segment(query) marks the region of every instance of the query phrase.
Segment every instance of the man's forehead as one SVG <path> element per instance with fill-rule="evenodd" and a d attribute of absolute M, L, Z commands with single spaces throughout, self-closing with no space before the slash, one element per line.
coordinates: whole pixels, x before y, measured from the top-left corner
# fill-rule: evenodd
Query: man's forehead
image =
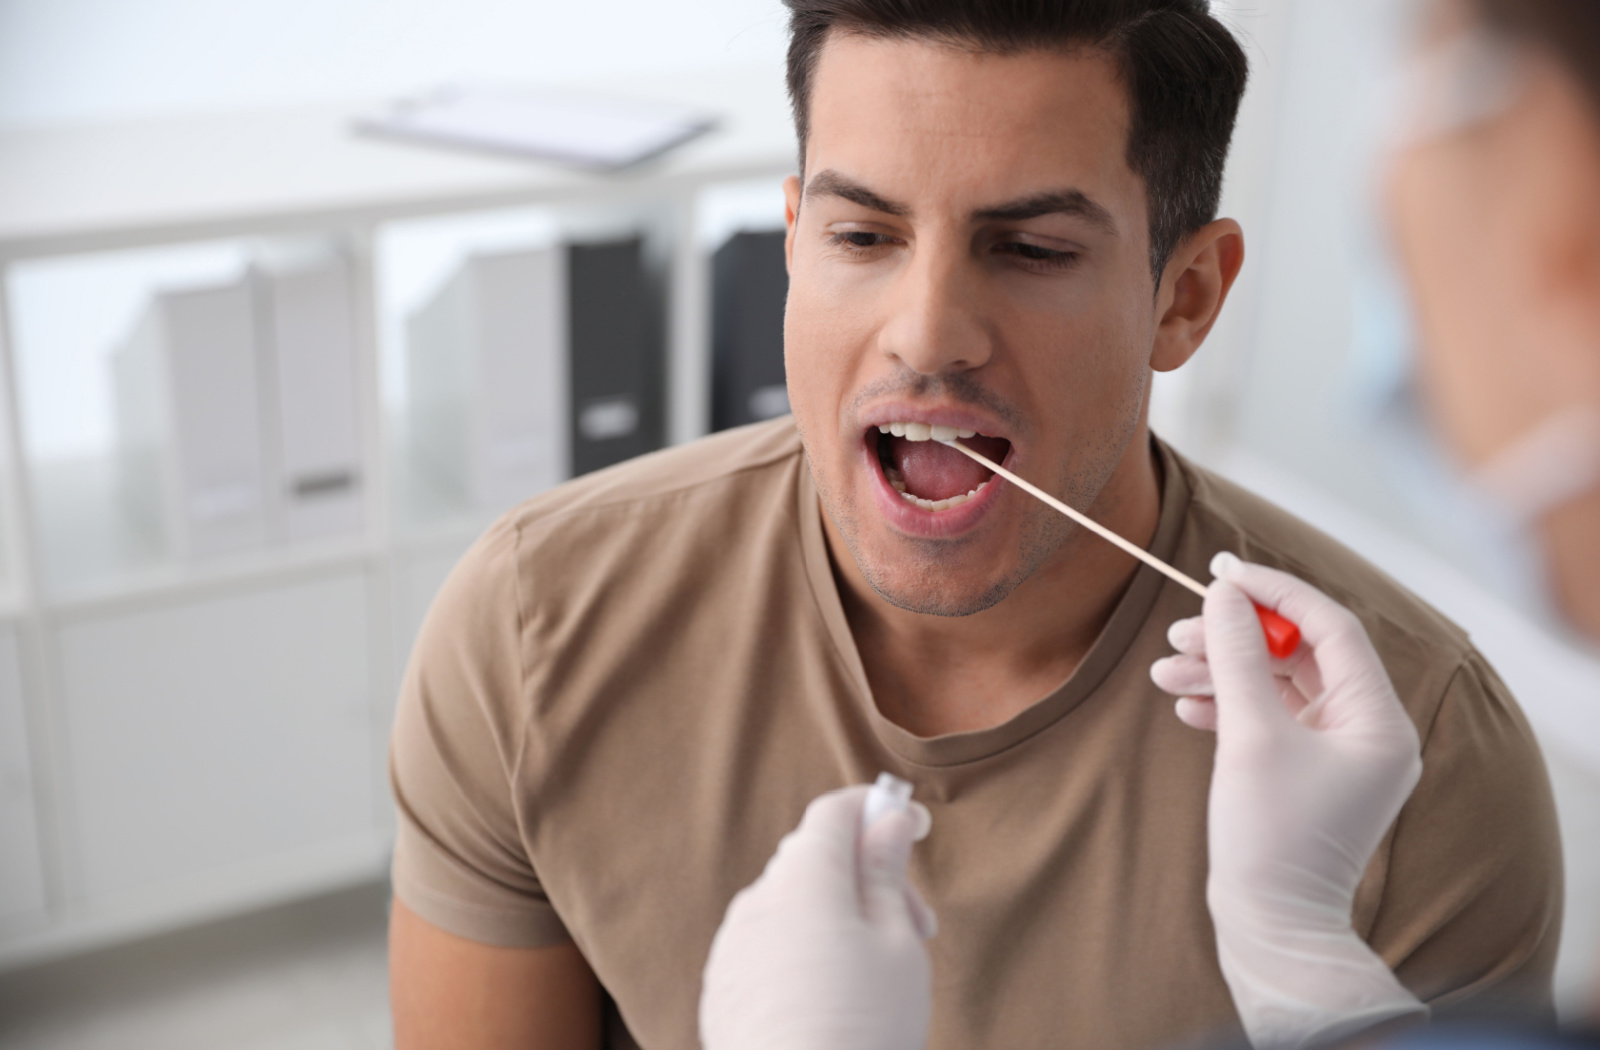
<path fill-rule="evenodd" d="M 882 38 L 835 32 L 823 48 L 811 83 L 806 160 L 807 172 L 835 166 L 881 181 L 926 187 L 935 182 L 970 184 L 972 193 L 987 199 L 1006 199 L 1030 188 L 1067 181 L 1111 193 L 1117 184 L 1137 181 L 1126 161 L 1129 121 L 1127 93 L 1114 58 L 1099 49 L 1084 48 L 992 54 L 924 38 Z"/>

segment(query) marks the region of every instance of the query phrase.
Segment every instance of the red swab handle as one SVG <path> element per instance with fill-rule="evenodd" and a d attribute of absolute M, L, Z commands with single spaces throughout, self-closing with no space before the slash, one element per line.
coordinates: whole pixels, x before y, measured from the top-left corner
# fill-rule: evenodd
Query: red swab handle
<path fill-rule="evenodd" d="M 1283 659 L 1288 657 L 1296 651 L 1301 640 L 1299 627 L 1275 611 L 1257 604 L 1255 608 L 1263 629 L 1269 653 L 1276 658 Z"/>

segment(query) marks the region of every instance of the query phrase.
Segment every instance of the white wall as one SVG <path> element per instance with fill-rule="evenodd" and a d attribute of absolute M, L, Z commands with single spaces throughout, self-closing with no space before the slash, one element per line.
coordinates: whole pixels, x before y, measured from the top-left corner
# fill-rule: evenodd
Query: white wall
<path fill-rule="evenodd" d="M 784 10 L 776 0 L 608 0 L 598 4 L 553 0 L 182 0 L 0 0 L 0 128 L 71 121 L 282 105 L 313 100 L 357 98 L 406 92 L 459 75 L 538 82 L 596 81 L 612 75 L 781 61 L 785 39 Z"/>

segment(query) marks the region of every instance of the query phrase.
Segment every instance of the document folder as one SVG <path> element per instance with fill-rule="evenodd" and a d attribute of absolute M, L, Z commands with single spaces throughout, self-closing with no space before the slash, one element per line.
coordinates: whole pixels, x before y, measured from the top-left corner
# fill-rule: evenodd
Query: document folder
<path fill-rule="evenodd" d="M 412 460 L 442 489 L 456 492 L 477 506 L 501 510 L 560 482 L 569 475 L 569 384 L 567 362 L 566 251 L 554 248 L 470 256 L 427 305 L 408 319 L 407 359 L 410 392 L 408 439 Z"/>
<path fill-rule="evenodd" d="M 784 313 L 788 286 L 783 231 L 737 232 L 718 249 L 712 259 L 712 430 L 721 430 L 786 414 L 789 410 L 784 367 L 783 342 Z"/>
<path fill-rule="evenodd" d="M 659 448 L 664 444 L 664 352 L 658 291 L 648 272 L 642 238 L 569 246 L 572 473 L 577 476 Z"/>
<path fill-rule="evenodd" d="M 261 417 L 251 280 L 247 277 L 222 287 L 160 292 L 153 299 L 130 336 L 114 353 L 113 364 L 121 493 L 133 518 L 154 532 L 175 553 L 186 558 L 259 547 L 267 537 Z"/>
<path fill-rule="evenodd" d="M 661 447 L 664 434 L 664 370 L 658 293 L 646 267 L 643 241 L 634 239 L 470 256 L 426 305 L 407 319 L 407 354 L 409 385 L 408 439 L 412 460 L 437 486 L 492 510 L 506 507 L 570 478 Z"/>
<path fill-rule="evenodd" d="M 322 252 L 262 265 L 256 272 L 259 351 L 261 364 L 274 535 L 290 541 L 359 534 L 363 525 L 363 496 L 354 313 L 349 265 L 334 252 Z"/>

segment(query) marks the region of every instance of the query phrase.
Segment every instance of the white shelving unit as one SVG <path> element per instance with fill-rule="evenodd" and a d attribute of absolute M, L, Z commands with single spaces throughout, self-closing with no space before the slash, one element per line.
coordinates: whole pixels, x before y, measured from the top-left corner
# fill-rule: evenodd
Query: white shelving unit
<path fill-rule="evenodd" d="M 403 663 L 437 586 L 491 515 L 464 510 L 410 476 L 384 403 L 376 259 L 386 227 L 413 219 L 540 206 L 573 216 L 625 215 L 647 224 L 667 263 L 668 440 L 687 441 L 706 432 L 709 395 L 709 290 L 702 201 L 713 186 L 785 176 L 794 166 L 794 141 L 779 69 L 607 84 L 604 90 L 697 105 L 722 116 L 716 131 L 644 167 L 612 176 L 356 137 L 348 129 L 365 104 L 3 134 L 0 147 L 0 969 L 378 875 L 386 865 L 392 824 L 384 773 L 387 730 Z M 367 529 L 359 536 L 193 561 L 176 561 L 127 528 L 114 505 L 110 460 L 49 461 L 32 454 L 25 439 L 10 275 L 45 260 L 265 237 L 332 238 L 354 263 Z"/>

